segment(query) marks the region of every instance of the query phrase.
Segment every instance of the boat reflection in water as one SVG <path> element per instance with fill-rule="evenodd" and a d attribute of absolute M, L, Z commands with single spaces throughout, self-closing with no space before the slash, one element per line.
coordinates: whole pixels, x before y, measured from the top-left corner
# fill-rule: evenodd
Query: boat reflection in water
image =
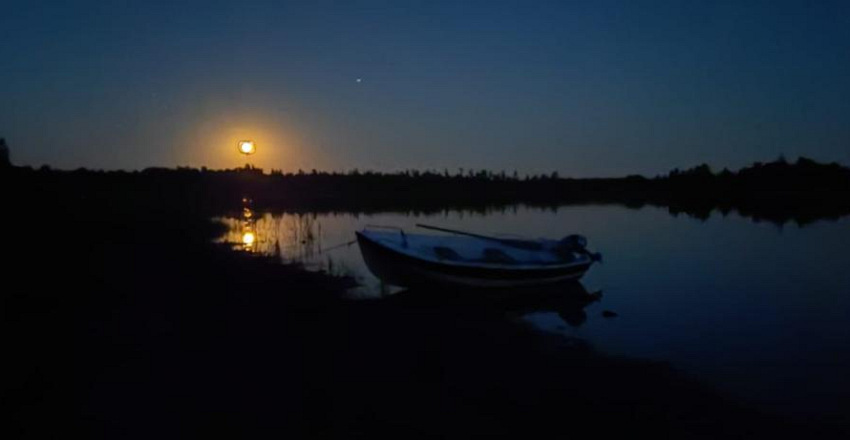
<path fill-rule="evenodd" d="M 488 314 L 503 314 L 510 317 L 519 318 L 533 313 L 554 312 L 565 322 L 575 328 L 581 325 L 588 319 L 584 308 L 602 299 L 602 291 L 590 292 L 579 281 L 566 281 L 560 283 L 543 286 L 495 289 L 430 287 L 421 287 L 406 289 L 386 297 L 382 300 L 395 305 L 427 310 L 431 308 L 464 312 Z"/>

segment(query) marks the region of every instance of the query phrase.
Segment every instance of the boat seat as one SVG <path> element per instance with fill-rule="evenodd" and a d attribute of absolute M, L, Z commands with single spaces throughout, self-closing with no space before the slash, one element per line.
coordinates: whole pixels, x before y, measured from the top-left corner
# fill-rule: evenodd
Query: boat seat
<path fill-rule="evenodd" d="M 442 246 L 434 246 L 434 251 L 437 257 L 442 260 L 450 260 L 455 261 L 463 259 L 457 252 L 450 248 Z"/>
<path fill-rule="evenodd" d="M 483 256 L 482 261 L 486 262 L 495 263 L 513 263 L 517 261 L 513 258 L 500 249 L 494 248 L 485 248 L 483 252 Z"/>

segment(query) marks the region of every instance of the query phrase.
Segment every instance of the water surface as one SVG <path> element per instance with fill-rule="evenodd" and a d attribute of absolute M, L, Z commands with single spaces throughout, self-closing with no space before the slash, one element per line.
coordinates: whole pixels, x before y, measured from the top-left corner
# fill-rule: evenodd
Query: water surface
<path fill-rule="evenodd" d="M 353 297 L 374 297 L 396 293 L 397 289 L 385 287 L 366 270 L 352 232 L 368 225 L 391 225 L 414 229 L 416 222 L 492 234 L 558 238 L 575 232 L 588 236 L 590 249 L 604 253 L 604 265 L 595 265 L 581 281 L 588 291 L 603 291 L 603 299 L 585 308 L 588 318 L 580 325 L 568 323 L 555 312 L 534 312 L 521 317 L 540 329 L 586 340 L 602 353 L 667 361 L 743 401 L 775 411 L 844 418 L 850 411 L 850 272 L 850 219 L 818 222 L 804 226 L 758 223 L 736 215 L 716 215 L 704 220 L 672 215 L 660 208 L 633 209 L 609 206 L 575 206 L 550 209 L 515 207 L 484 213 L 450 211 L 434 214 L 385 213 L 372 215 L 340 214 L 251 213 L 251 218 L 231 217 L 221 219 L 230 229 L 221 241 L 231 242 L 241 250 L 279 256 L 284 261 L 300 261 L 312 269 L 354 276 L 363 286 L 351 292 Z M 602 317 L 603 309 L 617 312 L 615 319 Z"/>

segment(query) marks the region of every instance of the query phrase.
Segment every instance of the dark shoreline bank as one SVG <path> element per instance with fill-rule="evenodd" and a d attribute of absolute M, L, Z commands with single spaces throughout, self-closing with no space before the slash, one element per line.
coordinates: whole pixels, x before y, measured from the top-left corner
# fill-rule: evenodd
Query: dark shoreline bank
<path fill-rule="evenodd" d="M 562 435 L 660 433 L 685 438 L 754 437 L 799 435 L 838 436 L 848 428 L 823 421 L 782 418 L 745 408 L 664 364 L 605 356 L 578 341 L 568 341 L 541 334 L 506 318 L 503 310 L 441 300 L 430 304 L 400 296 L 388 301 L 350 302 L 338 294 L 352 282 L 281 265 L 271 260 L 233 253 L 209 241 L 221 232 L 182 190 L 178 201 L 165 185 L 162 192 L 122 192 L 122 186 L 66 196 L 72 189 L 26 184 L 3 197 L 15 214 L 3 218 L 10 235 L 5 247 L 11 262 L 5 266 L 4 329 L 12 341 L 7 354 L 13 369 L 4 382 L 4 399 L 12 422 L 11 437 L 43 438 L 77 432 L 88 437 L 125 437 L 282 434 L 316 437 L 355 438 L 383 434 L 454 437 L 487 436 L 519 437 L 549 432 Z"/>

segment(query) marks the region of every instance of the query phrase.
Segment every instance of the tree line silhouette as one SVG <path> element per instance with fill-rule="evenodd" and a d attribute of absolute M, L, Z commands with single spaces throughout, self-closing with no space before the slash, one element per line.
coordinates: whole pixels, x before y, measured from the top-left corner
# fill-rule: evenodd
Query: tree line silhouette
<path fill-rule="evenodd" d="M 346 172 L 302 171 L 284 173 L 274 169 L 269 172 L 247 165 L 242 168 L 215 170 L 204 168 L 148 168 L 140 171 L 54 170 L 45 165 L 38 169 L 11 166 L 7 147 L 3 142 L 0 166 L 11 187 L 35 197 L 73 204 L 83 200 L 114 204 L 123 203 L 147 208 L 211 213 L 239 209 L 243 198 L 250 197 L 257 208 L 274 210 L 335 211 L 363 212 L 394 211 L 432 212 L 447 209 L 483 209 L 518 204 L 550 207 L 571 204 L 618 204 L 636 208 L 648 205 L 666 207 L 673 214 L 684 213 L 704 220 L 714 212 L 725 214 L 734 211 L 752 219 L 772 221 L 781 224 L 792 220 L 802 225 L 819 219 L 836 219 L 850 213 L 850 169 L 837 163 L 821 163 L 802 157 L 792 163 L 781 157 L 771 162 L 754 164 L 736 171 L 724 169 L 716 173 L 706 164 L 683 170 L 675 169 L 666 174 L 650 178 L 638 175 L 616 178 L 564 178 L 557 173 L 520 176 L 516 171 L 511 173 L 469 169 L 386 172 L 353 170 Z"/>

